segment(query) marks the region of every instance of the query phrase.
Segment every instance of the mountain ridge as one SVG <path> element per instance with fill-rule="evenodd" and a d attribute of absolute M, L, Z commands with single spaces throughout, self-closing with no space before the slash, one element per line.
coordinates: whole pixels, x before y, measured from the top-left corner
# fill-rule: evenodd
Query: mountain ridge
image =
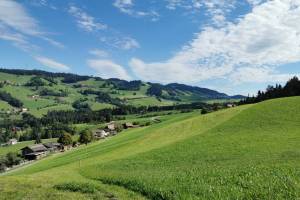
<path fill-rule="evenodd" d="M 0 91 L 4 97 L 0 101 L 0 109 L 12 110 L 15 105 L 10 106 L 5 103 L 8 102 L 22 101 L 18 106 L 27 108 L 34 114 L 40 116 L 47 113 L 50 110 L 71 110 L 83 108 L 90 108 L 93 110 L 97 110 L 105 108 L 110 108 L 121 104 L 137 106 L 164 106 L 197 102 L 218 101 L 235 101 L 244 97 L 240 96 L 232 96 L 213 90 L 196 86 L 192 86 L 176 83 L 165 84 L 145 82 L 139 80 L 127 81 L 116 78 L 104 79 L 100 77 L 57 72 L 49 72 L 41 70 L 9 69 L 0 68 Z"/>

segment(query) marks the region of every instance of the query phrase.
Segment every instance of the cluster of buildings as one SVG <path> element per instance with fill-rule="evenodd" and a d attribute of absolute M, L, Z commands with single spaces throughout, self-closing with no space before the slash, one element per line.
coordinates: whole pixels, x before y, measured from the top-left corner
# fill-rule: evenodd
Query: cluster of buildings
<path fill-rule="evenodd" d="M 22 155 L 25 159 L 30 160 L 34 160 L 39 159 L 47 155 L 48 153 L 53 152 L 57 152 L 62 151 L 64 150 L 64 146 L 62 144 L 54 142 L 50 142 L 48 143 L 40 144 L 30 145 L 32 146 L 27 146 L 21 149 Z"/>
<path fill-rule="evenodd" d="M 117 132 L 118 127 L 117 129 L 118 124 L 114 122 L 109 122 L 104 129 L 99 129 L 94 131 L 93 134 L 95 139 L 104 139 L 109 136 L 112 136 L 117 135 L 118 131 Z M 134 125 L 130 122 L 125 122 L 127 123 L 122 124 L 122 128 L 126 129 L 130 128 L 134 128 L 138 127 L 138 125 Z"/>

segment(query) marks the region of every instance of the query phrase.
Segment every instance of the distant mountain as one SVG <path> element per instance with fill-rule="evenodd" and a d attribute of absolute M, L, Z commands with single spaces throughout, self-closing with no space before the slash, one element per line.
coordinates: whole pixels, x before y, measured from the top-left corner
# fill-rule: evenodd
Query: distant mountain
<path fill-rule="evenodd" d="M 12 110 L 16 105 L 11 102 L 20 102 L 20 105 L 29 109 L 29 112 L 35 115 L 40 116 L 48 112 L 48 110 L 65 110 L 85 108 L 96 110 L 119 105 L 150 106 L 156 105 L 159 106 L 204 101 L 217 100 L 241 99 L 245 96 L 238 95 L 232 96 L 210 89 L 187 85 L 183 84 L 173 83 L 165 85 L 156 83 L 144 82 L 138 80 L 128 81 L 115 78 L 107 79 L 91 76 L 86 76 L 68 73 L 56 73 L 39 70 L 7 69 L 0 69 L 0 93 L 3 97 L 0 101 L 0 107 L 3 111 Z"/>

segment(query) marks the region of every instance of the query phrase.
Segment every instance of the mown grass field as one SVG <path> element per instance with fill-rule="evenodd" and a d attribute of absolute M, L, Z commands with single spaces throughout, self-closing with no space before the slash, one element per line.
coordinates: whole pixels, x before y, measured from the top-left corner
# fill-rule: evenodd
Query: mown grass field
<path fill-rule="evenodd" d="M 161 123 L 143 128 L 128 130 L 119 135 L 63 154 L 51 156 L 32 165 L 17 170 L 0 177 L 0 199 L 62 199 L 66 198 L 73 199 L 183 199 L 300 199 L 300 97 L 287 98 L 271 100 L 254 105 L 249 105 L 223 110 L 205 115 L 199 115 L 199 112 L 170 115 Z"/>

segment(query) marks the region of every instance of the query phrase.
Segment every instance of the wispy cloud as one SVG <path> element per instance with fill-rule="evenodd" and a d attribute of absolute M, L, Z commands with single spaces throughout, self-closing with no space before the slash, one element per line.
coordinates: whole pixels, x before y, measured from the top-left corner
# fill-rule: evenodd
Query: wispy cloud
<path fill-rule="evenodd" d="M 135 17 L 139 18 L 143 17 L 147 17 L 151 19 L 151 21 L 158 21 L 160 17 L 159 13 L 153 9 L 147 10 L 141 11 L 143 10 L 138 10 L 134 9 L 134 5 L 135 7 L 133 0 L 115 0 L 113 4 L 116 8 L 118 8 L 121 12 L 129 15 Z"/>
<path fill-rule="evenodd" d="M 148 63 L 136 58 L 132 59 L 129 64 L 136 75 L 140 78 L 151 81 L 171 82 L 196 83 L 200 81 L 220 78 L 229 80 L 233 83 L 251 82 L 274 82 L 281 81 L 286 78 L 292 76 L 292 74 L 279 74 L 276 70 L 278 66 L 294 62 L 300 61 L 300 2 L 291 0 L 279 1 L 270 1 L 256 5 L 250 13 L 242 17 L 235 23 L 227 21 L 225 26 L 219 27 L 207 27 L 197 34 L 194 39 L 168 60 L 156 62 Z"/>
<path fill-rule="evenodd" d="M 52 4 L 52 2 L 47 1 L 49 0 L 30 0 L 31 5 L 41 7 L 45 7 L 49 8 L 53 10 L 58 10 L 58 8 Z"/>
<path fill-rule="evenodd" d="M 108 46 L 123 50 L 128 50 L 135 49 L 140 47 L 139 43 L 133 38 L 125 35 L 103 23 L 98 22 L 94 17 L 86 12 L 85 12 L 80 8 L 73 5 L 71 5 L 68 10 L 69 14 L 70 14 L 74 17 L 75 17 L 78 28 L 79 28 L 87 32 L 93 33 L 95 37 L 98 37 L 100 42 L 104 43 Z"/>
<path fill-rule="evenodd" d="M 45 57 L 41 56 L 38 56 L 34 57 L 36 61 L 37 61 L 42 64 L 42 65 L 50 68 L 55 70 L 62 71 L 66 71 L 71 70 L 69 69 L 71 68 L 66 65 L 52 59 Z"/>
<path fill-rule="evenodd" d="M 0 38 L 5 40 L 12 41 L 14 45 L 19 47 L 23 50 L 27 50 L 31 48 L 31 47 L 36 45 L 30 44 L 28 37 L 33 37 L 41 39 L 46 41 L 53 45 L 61 48 L 64 47 L 61 43 L 49 38 L 46 33 L 42 31 L 37 20 L 28 14 L 24 7 L 19 3 L 15 1 L 11 0 L 0 0 L 0 30 L 1 34 Z"/>
<path fill-rule="evenodd" d="M 97 49 L 93 49 L 89 51 L 90 54 L 97 57 L 101 58 L 108 57 L 109 56 L 108 52 L 107 52 L 103 50 Z"/>
<path fill-rule="evenodd" d="M 103 78 L 118 78 L 128 80 L 132 79 L 131 78 L 129 74 L 127 72 L 121 65 L 117 64 L 110 60 L 104 59 L 91 59 L 87 61 L 88 66 L 96 71 L 99 76 Z"/>
<path fill-rule="evenodd" d="M 201 12 L 205 10 L 205 13 L 211 21 L 212 24 L 216 26 L 221 26 L 225 25 L 226 19 L 228 14 L 232 12 L 235 8 L 235 7 L 238 2 L 237 0 L 165 0 L 167 4 L 166 3 L 166 8 L 170 10 L 175 10 L 179 8 L 181 8 L 187 11 L 187 13 L 193 14 L 198 13 L 200 13 L 200 9 L 202 9 Z"/>
<path fill-rule="evenodd" d="M 81 9 L 73 5 L 72 4 L 69 8 L 68 12 L 74 17 L 76 18 L 76 22 L 79 28 L 80 28 L 88 32 L 103 30 L 107 28 L 107 25 L 104 24 L 96 21 L 95 18 L 85 12 Z"/>

